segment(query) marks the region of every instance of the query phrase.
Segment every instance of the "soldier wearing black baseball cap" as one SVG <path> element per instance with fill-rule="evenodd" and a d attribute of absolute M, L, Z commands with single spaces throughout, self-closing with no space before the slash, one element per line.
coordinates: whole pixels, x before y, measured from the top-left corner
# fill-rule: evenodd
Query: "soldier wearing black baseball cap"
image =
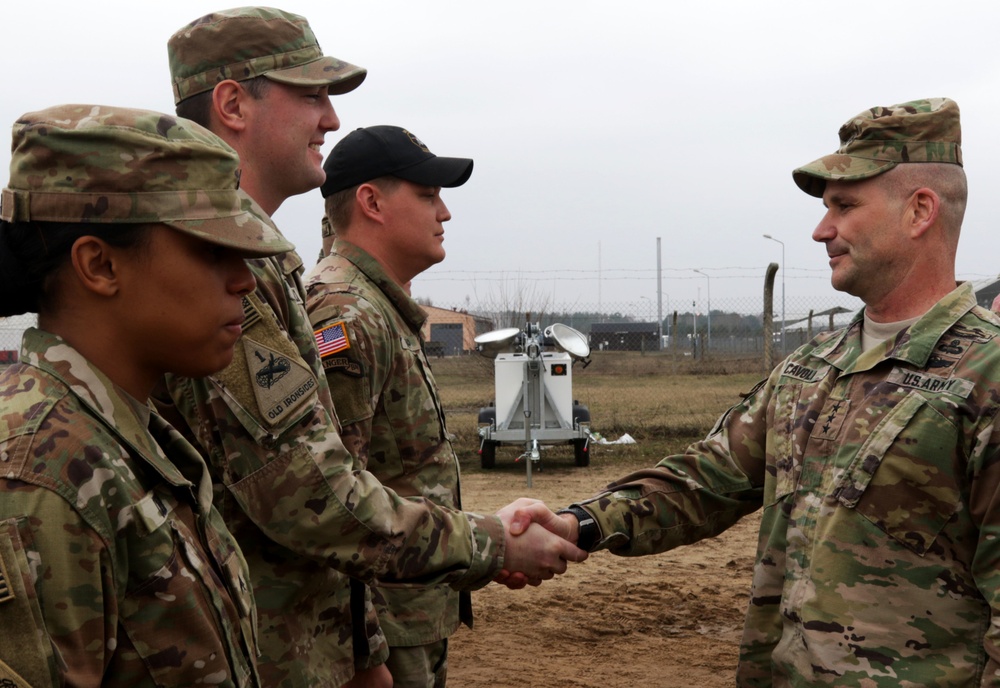
<path fill-rule="evenodd" d="M 440 157 L 433 154 L 423 142 L 408 130 L 397 126 L 379 125 L 357 129 L 349 134 L 336 145 L 324 164 L 327 179 L 320 189 L 324 198 L 362 183 L 386 176 L 394 176 L 410 182 L 427 186 L 448 188 L 461 186 L 469 179 L 473 168 L 473 159 Z"/>
<path fill-rule="evenodd" d="M 366 469 L 401 494 L 420 495 L 445 507 L 457 508 L 460 503 L 458 463 L 445 426 L 441 402 L 421 347 L 426 314 L 408 293 L 409 280 L 445 258 L 443 224 L 452 217 L 440 196 L 441 187 L 457 187 L 469 180 L 473 167 L 472 159 L 435 156 L 415 134 L 398 126 L 374 126 L 355 130 L 337 144 L 325 162 L 324 256 L 307 278 L 307 303 L 346 445 L 358 461 L 354 470 Z M 440 688 L 445 685 L 447 666 L 447 639 L 463 621 L 472 626 L 471 599 L 447 586 L 436 585 L 425 588 L 383 588 L 376 597 L 379 621 L 390 647 L 387 663 L 397 688 Z"/>

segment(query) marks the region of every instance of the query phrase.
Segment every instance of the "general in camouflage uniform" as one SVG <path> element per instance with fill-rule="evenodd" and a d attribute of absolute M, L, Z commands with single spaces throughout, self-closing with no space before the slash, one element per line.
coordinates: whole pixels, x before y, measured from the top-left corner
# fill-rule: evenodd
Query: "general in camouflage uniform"
<path fill-rule="evenodd" d="M 368 470 L 383 484 L 402 496 L 420 495 L 449 508 L 461 508 L 458 464 L 431 369 L 422 349 L 421 328 L 427 315 L 409 295 L 404 285 L 443 256 L 439 230 L 450 215 L 434 189 L 462 185 L 471 175 L 473 160 L 435 157 L 414 135 L 399 127 L 377 126 L 356 130 L 339 142 L 323 165 L 328 177 L 321 190 L 330 203 L 336 203 L 334 226 L 324 217 L 324 255 L 307 277 L 307 304 L 347 447 L 357 459 L 356 468 Z M 380 622 L 390 647 L 388 664 L 397 688 L 442 688 L 446 681 L 447 639 L 462 621 L 472 627 L 471 596 L 440 584 L 421 588 L 382 587 L 375 589 Z M 400 203 L 396 224 L 375 230 L 366 225 L 365 210 L 355 205 L 357 185 L 392 174 L 393 195 L 427 190 L 435 196 L 432 203 L 418 203 L 416 213 Z M 424 256 L 420 247 L 400 248 L 397 237 L 411 233 L 436 253 Z"/>
<path fill-rule="evenodd" d="M 292 251 L 251 265 L 259 285 L 246 301 L 247 320 L 232 366 L 208 379 L 168 378 L 170 417 L 187 426 L 210 463 L 218 502 L 248 561 L 260 617 L 261 673 L 270 685 L 340 685 L 354 674 L 351 645 L 365 667 L 364 655 L 378 652 L 379 636 L 353 632 L 347 582 L 340 573 L 360 579 L 450 584 L 460 589 L 475 589 L 491 582 L 513 550 L 507 548 L 501 518 L 442 508 L 425 499 L 405 499 L 381 485 L 370 472 L 354 472 L 353 460 L 341 440 L 327 382 L 304 305 L 300 257 Z M 322 158 L 312 167 L 315 143 L 339 125 L 326 94 L 346 92 L 360 83 L 364 71 L 323 55 L 304 18 L 268 8 L 241 8 L 207 15 L 177 32 L 167 44 L 178 112 L 205 110 L 213 131 L 235 147 L 243 162 L 243 185 L 268 214 L 279 206 L 293 176 L 299 193 L 323 183 Z M 560 559 L 584 555 L 570 545 L 537 539 L 544 562 L 536 566 L 527 556 L 515 564 L 549 576 L 566 566 Z M 212 88 L 263 118 L 272 117 L 273 128 L 250 124 L 237 132 L 211 100 Z M 272 84 L 256 96 L 246 89 L 263 78 Z M 273 135 L 301 136 L 276 150 Z M 305 121 L 312 112 L 319 122 Z"/>
<path fill-rule="evenodd" d="M 659 552 L 717 534 L 759 507 L 764 509 L 737 679 L 739 686 L 1000 686 L 1000 502 L 996 499 L 1000 482 L 1000 318 L 977 305 L 970 285 L 954 286 L 954 252 L 965 204 L 958 107 L 948 99 L 932 99 L 867 110 L 842 126 L 840 151 L 794 171 L 795 182 L 808 193 L 822 197 L 829 210 L 813 235 L 830 254 L 834 287 L 862 296 L 867 306 L 845 329 L 823 334 L 788 357 L 763 382 L 721 418 L 707 439 L 647 470 L 623 477 L 597 496 L 571 508 L 580 545 L 630 557 Z"/>
<path fill-rule="evenodd" d="M 218 248 L 227 246 L 249 256 L 285 250 L 290 246 L 250 212 L 251 201 L 238 190 L 236 152 L 196 124 L 158 113 L 93 105 L 71 105 L 23 115 L 14 126 L 10 185 L 2 191 L 0 237 L 0 316 L 34 311 L 49 330 L 31 329 L 25 333 L 19 363 L 0 373 L 0 685 L 15 687 L 56 685 L 137 687 L 210 685 L 257 686 L 254 606 L 245 561 L 213 503 L 205 464 L 198 452 L 146 404 L 135 382 L 138 370 L 148 377 L 145 396 L 168 366 L 183 365 L 184 351 L 151 354 L 141 341 L 107 340 L 111 297 L 93 305 L 71 287 L 81 269 L 69 266 L 69 246 L 76 236 L 96 235 L 114 247 L 139 231 L 189 235 L 203 241 L 173 238 L 196 246 L 196 270 L 209 270 L 249 292 L 253 279 L 238 254 L 224 260 Z M 222 337 L 222 364 L 230 357 L 239 329 L 234 332 L 193 334 L 198 339 Z M 239 315 L 239 293 L 234 290 L 202 311 L 214 315 L 228 305 Z M 79 351 L 79 344 L 112 360 L 103 371 Z M 114 299 L 152 287 L 135 280 L 123 282 Z M 159 253 L 130 258 L 148 275 L 148 264 L 164 259 L 161 241 Z M 164 316 L 156 327 L 162 337 L 180 324 Z M 201 243 L 212 244 L 213 267 L 204 267 Z M 130 318 L 111 329 L 116 335 L 138 329 Z M 163 303 L 173 298 L 188 307 L 192 296 L 152 295 Z M 60 286 L 51 293 L 56 268 Z M 108 315 L 89 320 L 98 308 Z M 50 268 L 52 255 L 62 261 Z"/>

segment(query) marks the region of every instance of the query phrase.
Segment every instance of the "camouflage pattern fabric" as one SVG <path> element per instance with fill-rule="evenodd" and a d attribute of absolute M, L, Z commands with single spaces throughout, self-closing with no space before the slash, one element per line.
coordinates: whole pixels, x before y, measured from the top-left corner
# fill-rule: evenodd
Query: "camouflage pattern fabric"
<path fill-rule="evenodd" d="M 20 362 L 0 374 L 0 634 L 0 685 L 199 686 L 256 686 L 253 604 L 245 562 L 212 503 L 212 492 L 205 465 L 195 450 L 161 418 L 127 396 L 60 338 L 38 329 L 25 332 Z"/>
<path fill-rule="evenodd" d="M 268 685 L 338 685 L 353 676 L 348 585 L 336 572 L 370 582 L 376 578 L 422 584 L 444 582 L 469 590 L 486 585 L 502 568 L 504 535 L 499 518 L 440 508 L 424 499 L 404 499 L 384 487 L 368 472 L 353 473 L 353 459 L 343 445 L 305 307 L 298 256 L 292 253 L 249 261 L 258 283 L 256 291 L 245 301 L 247 320 L 231 366 L 214 376 L 197 380 L 168 376 L 167 383 L 174 408 L 165 411 L 188 425 L 212 468 L 218 504 L 247 557 L 260 617 L 261 674 Z"/>
<path fill-rule="evenodd" d="M 0 194 L 0 219 L 12 222 L 42 221 L 125 225 L 125 230 L 142 223 L 162 223 L 210 243 L 231 247 L 250 255 L 268 255 L 293 249 L 263 213 L 254 213 L 252 199 L 239 189 L 239 158 L 234 150 L 214 134 L 192 121 L 156 112 L 98 105 L 62 105 L 22 115 L 13 126 L 10 181 Z"/>
<path fill-rule="evenodd" d="M 963 284 L 897 337 L 861 355 L 861 313 L 846 330 L 825 334 L 791 354 L 766 380 L 722 417 L 707 439 L 649 469 L 625 477 L 582 505 L 596 517 L 603 535 L 599 546 L 626 557 L 658 552 L 719 533 L 747 513 L 764 506 L 750 602 L 743 635 L 737 684 L 741 686 L 996 686 L 1000 678 L 1000 629 L 992 622 L 1000 608 L 1000 503 L 996 498 L 1000 477 L 1000 317 L 977 306 L 971 286 Z"/>
<path fill-rule="evenodd" d="M 827 180 L 858 181 L 883 173 L 902 163 L 942 163 L 962 165 L 960 117 L 959 106 L 948 98 L 930 98 L 889 106 L 874 107 L 860 113 L 841 126 L 839 133 L 841 145 L 836 153 L 825 156 L 793 171 L 793 179 L 804 192 L 822 198 Z"/>
<path fill-rule="evenodd" d="M 461 508 L 459 467 L 431 369 L 422 349 L 421 327 L 427 315 L 365 250 L 336 238 L 332 253 L 313 268 L 306 280 L 307 308 L 314 328 L 344 327 L 347 341 L 322 355 L 322 362 L 342 427 L 342 440 L 357 460 L 356 468 L 369 470 L 382 484 L 403 496 L 419 495 L 448 508 Z M 424 645 L 449 637 L 459 627 L 459 594 L 445 584 L 420 588 L 379 587 L 375 592 L 380 621 L 390 647 Z M 470 595 L 464 593 L 462 622 L 472 626 Z"/>
<path fill-rule="evenodd" d="M 329 94 L 344 94 L 358 87 L 368 74 L 365 69 L 323 54 L 315 35 L 304 17 L 277 9 L 264 7 L 241 7 L 208 14 L 192 22 L 175 33 L 168 41 L 168 57 L 173 86 L 175 104 L 197 94 L 213 90 L 219 82 L 229 79 L 241 81 L 263 76 L 270 80 L 291 85 L 304 86 L 329 85 Z"/>

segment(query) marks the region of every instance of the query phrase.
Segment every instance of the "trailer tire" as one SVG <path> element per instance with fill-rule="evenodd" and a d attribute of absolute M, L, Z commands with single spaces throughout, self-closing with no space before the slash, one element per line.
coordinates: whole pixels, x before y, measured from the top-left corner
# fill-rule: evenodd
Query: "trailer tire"
<path fill-rule="evenodd" d="M 590 460 L 589 447 L 587 443 L 587 439 L 578 439 L 573 440 L 575 464 L 578 467 L 585 467 L 589 466 Z"/>
<path fill-rule="evenodd" d="M 497 443 L 487 440 L 483 442 L 480 453 L 481 468 L 487 470 L 495 468 L 496 451 Z"/>

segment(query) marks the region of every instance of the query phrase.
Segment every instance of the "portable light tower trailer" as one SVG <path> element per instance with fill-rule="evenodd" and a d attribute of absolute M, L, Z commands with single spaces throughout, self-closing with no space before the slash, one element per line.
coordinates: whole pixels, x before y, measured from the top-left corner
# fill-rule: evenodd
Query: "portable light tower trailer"
<path fill-rule="evenodd" d="M 530 485 L 531 464 L 540 462 L 539 446 L 543 445 L 572 444 L 576 466 L 587 466 L 589 462 L 590 414 L 587 407 L 574 401 L 572 390 L 572 365 L 578 359 L 589 365 L 590 348 L 585 336 L 573 328 L 560 324 L 553 324 L 542 332 L 538 324 L 527 323 L 524 330 L 508 328 L 487 333 L 476 338 L 477 348 L 482 354 L 494 356 L 495 402 L 490 406 L 481 408 L 479 414 L 480 455 L 482 468 L 494 468 L 497 447 L 502 444 L 523 444 L 525 451 L 520 458 L 526 459 Z M 546 345 L 554 345 L 555 351 L 545 351 Z"/>

